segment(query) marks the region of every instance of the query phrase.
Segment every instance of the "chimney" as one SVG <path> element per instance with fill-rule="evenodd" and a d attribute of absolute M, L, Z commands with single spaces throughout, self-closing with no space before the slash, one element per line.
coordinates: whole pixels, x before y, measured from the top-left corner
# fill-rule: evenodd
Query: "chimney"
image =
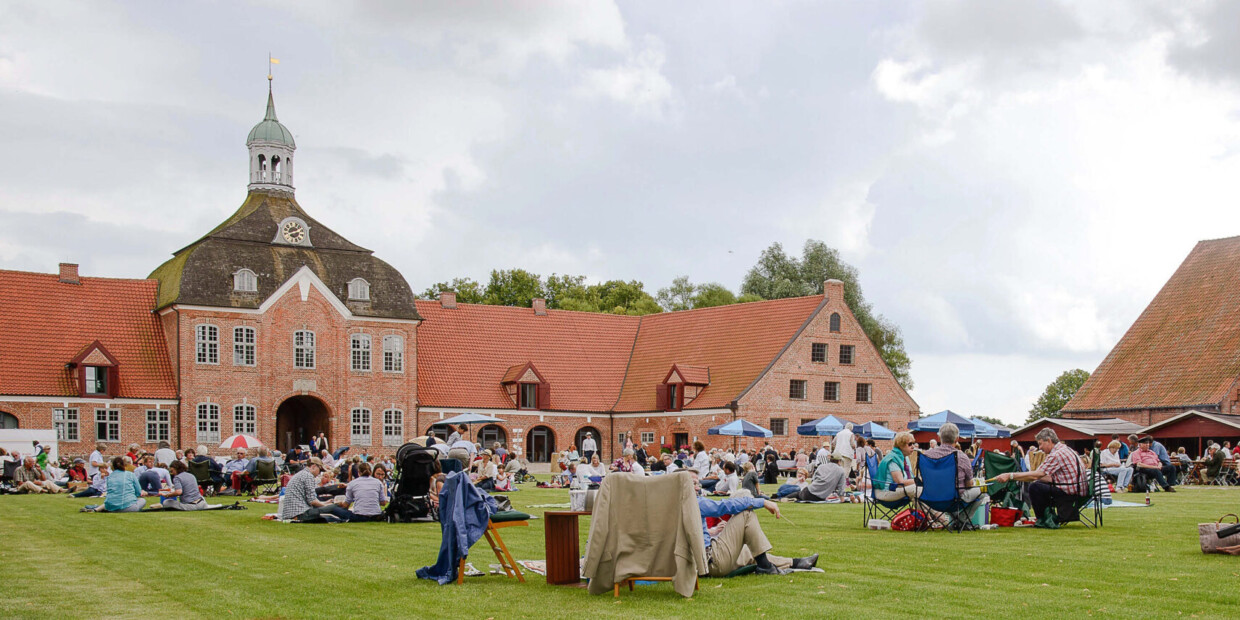
<path fill-rule="evenodd" d="M 452 291 L 440 291 L 439 298 L 442 308 L 449 309 L 456 308 L 457 304 L 456 299 L 456 293 Z"/>
<path fill-rule="evenodd" d="M 70 263 L 59 263 L 59 281 L 63 283 L 74 284 L 80 284 L 78 269 L 78 264 Z"/>
<path fill-rule="evenodd" d="M 546 303 L 545 299 L 541 298 L 534 298 L 532 301 L 532 306 L 535 314 L 540 316 L 544 316 L 547 314 L 546 309 Z"/>
<path fill-rule="evenodd" d="M 829 301 L 843 301 L 844 297 L 844 284 L 841 280 L 835 279 L 829 279 L 824 282 L 824 294 Z"/>

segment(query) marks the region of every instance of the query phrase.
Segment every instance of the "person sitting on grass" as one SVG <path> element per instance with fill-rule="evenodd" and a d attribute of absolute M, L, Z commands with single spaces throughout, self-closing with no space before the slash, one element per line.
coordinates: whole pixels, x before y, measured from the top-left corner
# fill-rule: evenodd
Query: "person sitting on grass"
<path fill-rule="evenodd" d="M 109 466 L 104 463 L 96 467 L 96 472 L 92 477 L 90 486 L 70 495 L 75 498 L 83 498 L 103 496 L 106 493 L 107 479 L 109 475 Z"/>
<path fill-rule="evenodd" d="M 1040 453 L 1045 454 L 1045 459 L 1038 468 L 1027 472 L 1000 473 L 995 479 L 1001 483 L 1011 481 L 1032 482 L 1027 490 L 1037 518 L 1036 527 L 1054 529 L 1059 526 L 1048 513 L 1048 509 L 1055 499 L 1068 496 L 1081 496 L 1086 493 L 1085 470 L 1071 448 L 1061 442 L 1053 429 L 1043 428 L 1035 437 Z"/>
<path fill-rule="evenodd" d="M 680 468 L 676 465 L 672 454 L 668 453 L 664 453 L 661 458 L 662 466 L 662 470 L 667 473 L 673 473 Z"/>
<path fill-rule="evenodd" d="M 916 485 L 912 475 L 912 468 L 909 457 L 915 451 L 912 433 L 902 432 L 895 436 L 893 449 L 889 450 L 880 462 L 873 482 L 875 498 L 881 501 L 891 502 L 906 498 L 915 498 L 920 496 L 921 488 Z"/>
<path fill-rule="evenodd" d="M 78 458 L 73 461 L 73 465 L 66 470 L 67 483 L 66 481 L 67 490 L 71 492 L 79 492 L 90 487 L 90 478 L 85 467 L 85 459 Z"/>
<path fill-rule="evenodd" d="M 740 482 L 737 473 L 738 469 L 733 461 L 724 461 L 722 465 L 722 474 L 714 490 L 714 495 L 728 495 L 740 488 Z"/>
<path fill-rule="evenodd" d="M 471 478 L 479 489 L 487 491 L 491 491 L 495 490 L 495 483 L 498 473 L 498 467 L 493 461 L 493 456 L 491 450 L 487 449 L 480 452 L 480 459 L 476 467 L 477 474 L 471 474 Z"/>
<path fill-rule="evenodd" d="M 442 473 L 432 475 L 427 497 L 429 505 L 429 511 L 428 515 L 435 521 L 439 521 L 439 502 L 440 494 L 446 482 L 447 475 Z"/>
<path fill-rule="evenodd" d="M 809 475 L 807 469 L 798 469 L 795 482 L 781 484 L 777 491 L 771 498 L 773 500 L 780 500 L 784 498 L 789 498 L 788 502 L 794 500 L 799 493 L 808 483 Z"/>
<path fill-rule="evenodd" d="M 197 480 L 188 470 L 187 466 L 180 461 L 175 460 L 169 465 L 172 473 L 172 483 L 170 488 L 160 491 L 161 503 L 162 508 L 166 510 L 193 511 L 205 509 L 208 505 L 201 494 Z"/>
<path fill-rule="evenodd" d="M 291 478 L 285 490 L 284 499 L 280 512 L 280 520 L 305 522 L 318 521 L 322 515 L 331 515 L 343 521 L 350 517 L 349 511 L 333 503 L 319 500 L 315 493 L 317 478 L 325 469 L 322 459 L 312 456 L 307 462 L 305 467 Z"/>
<path fill-rule="evenodd" d="M 1176 492 L 1165 476 L 1164 467 L 1155 451 L 1151 449 L 1152 437 L 1145 436 L 1138 439 L 1138 447 L 1131 455 L 1131 462 L 1134 469 L 1134 475 L 1140 474 L 1153 479 L 1167 492 Z"/>
<path fill-rule="evenodd" d="M 390 468 L 382 464 L 378 464 L 373 467 L 372 476 L 373 477 L 383 483 L 388 490 L 389 496 L 394 492 L 396 486 L 395 482 L 388 474 Z"/>
<path fill-rule="evenodd" d="M 139 512 L 145 507 L 147 493 L 141 489 L 136 475 L 125 469 L 126 457 L 118 456 L 111 460 L 111 472 L 107 478 L 105 503 L 93 509 L 97 512 Z"/>
<path fill-rule="evenodd" d="M 371 465 L 367 462 L 363 462 L 358 465 L 358 476 L 349 482 L 343 498 L 337 498 L 336 502 L 339 506 L 347 509 L 348 516 L 345 520 L 349 522 L 365 522 L 383 520 L 383 508 L 388 502 L 388 493 L 386 485 L 381 481 L 373 477 Z"/>
<path fill-rule="evenodd" d="M 528 475 L 528 460 L 524 459 L 520 448 L 514 448 L 511 457 L 505 465 L 504 469 L 507 473 L 516 475 L 516 479 L 521 479 Z"/>
<path fill-rule="evenodd" d="M 759 486 L 760 479 L 755 468 L 754 462 L 750 461 L 742 465 L 741 488 L 747 491 L 755 498 L 766 498 L 760 491 Z"/>
<path fill-rule="evenodd" d="M 847 473 L 839 463 L 839 457 L 832 453 L 829 457 L 819 460 L 812 477 L 807 485 L 798 492 L 796 499 L 800 501 L 807 501 L 811 502 L 822 501 L 833 495 L 838 497 L 847 491 L 846 481 Z"/>
<path fill-rule="evenodd" d="M 739 568 L 756 563 L 758 574 L 784 575 L 788 573 L 790 568 L 809 569 L 815 566 L 818 555 L 800 558 L 787 558 L 773 555 L 768 553 L 772 547 L 753 511 L 763 507 L 778 519 L 782 517 L 778 506 L 775 502 L 752 497 L 737 497 L 717 501 L 702 497 L 697 471 L 689 468 L 687 475 L 691 476 L 699 495 L 697 500 L 702 519 L 703 539 L 709 564 L 708 572 L 713 577 L 722 577 Z M 718 522 L 714 527 L 707 527 L 707 518 L 720 518 L 730 514 L 730 519 Z"/>
<path fill-rule="evenodd" d="M 64 489 L 49 479 L 42 469 L 38 467 L 36 457 L 28 456 L 23 459 L 22 466 L 17 468 L 13 475 L 14 482 L 17 486 L 17 493 L 49 493 L 53 494 L 64 492 Z"/>
<path fill-rule="evenodd" d="M 139 483 L 142 489 L 150 495 L 158 494 L 165 484 L 170 486 L 173 480 L 167 469 L 156 466 L 154 455 L 149 454 L 142 457 L 141 465 L 134 470 L 134 474 L 138 477 Z"/>

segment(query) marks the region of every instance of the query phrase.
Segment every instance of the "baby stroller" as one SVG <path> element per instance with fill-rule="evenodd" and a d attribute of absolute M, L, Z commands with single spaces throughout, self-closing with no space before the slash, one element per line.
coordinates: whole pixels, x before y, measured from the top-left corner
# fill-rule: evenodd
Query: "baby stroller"
<path fill-rule="evenodd" d="M 431 477 L 440 471 L 438 459 L 439 451 L 432 447 L 425 447 L 411 443 L 406 443 L 398 449 L 396 457 L 396 489 L 385 511 L 387 522 L 399 522 L 430 521 L 430 504 L 428 498 Z"/>

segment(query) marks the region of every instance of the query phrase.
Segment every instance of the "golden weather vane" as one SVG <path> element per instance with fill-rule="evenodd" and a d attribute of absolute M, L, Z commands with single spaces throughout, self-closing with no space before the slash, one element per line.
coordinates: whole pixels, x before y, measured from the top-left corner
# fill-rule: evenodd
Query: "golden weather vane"
<path fill-rule="evenodd" d="M 273 80 L 272 65 L 276 64 L 280 64 L 280 60 L 271 56 L 269 51 L 269 63 L 268 78 L 269 82 Z"/>

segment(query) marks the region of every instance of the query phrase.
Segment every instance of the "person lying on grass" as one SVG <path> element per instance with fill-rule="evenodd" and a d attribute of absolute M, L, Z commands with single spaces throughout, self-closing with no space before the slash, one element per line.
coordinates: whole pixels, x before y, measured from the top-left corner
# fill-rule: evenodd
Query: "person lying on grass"
<path fill-rule="evenodd" d="M 809 569 L 814 567 L 818 558 L 817 554 L 801 558 L 786 558 L 768 553 L 772 546 L 763 531 L 753 510 L 763 507 L 778 519 L 782 517 L 778 506 L 775 502 L 751 497 L 741 490 L 734 498 L 717 501 L 703 497 L 697 471 L 690 468 L 686 472 L 674 475 L 691 475 L 698 496 L 697 501 L 702 518 L 703 538 L 709 563 L 709 575 L 716 577 L 725 576 L 737 569 L 752 564 L 757 564 L 757 574 L 783 575 L 788 573 L 790 568 Z M 726 515 L 732 516 L 725 521 L 721 521 L 713 527 L 707 527 L 706 518 L 720 518 Z"/>

